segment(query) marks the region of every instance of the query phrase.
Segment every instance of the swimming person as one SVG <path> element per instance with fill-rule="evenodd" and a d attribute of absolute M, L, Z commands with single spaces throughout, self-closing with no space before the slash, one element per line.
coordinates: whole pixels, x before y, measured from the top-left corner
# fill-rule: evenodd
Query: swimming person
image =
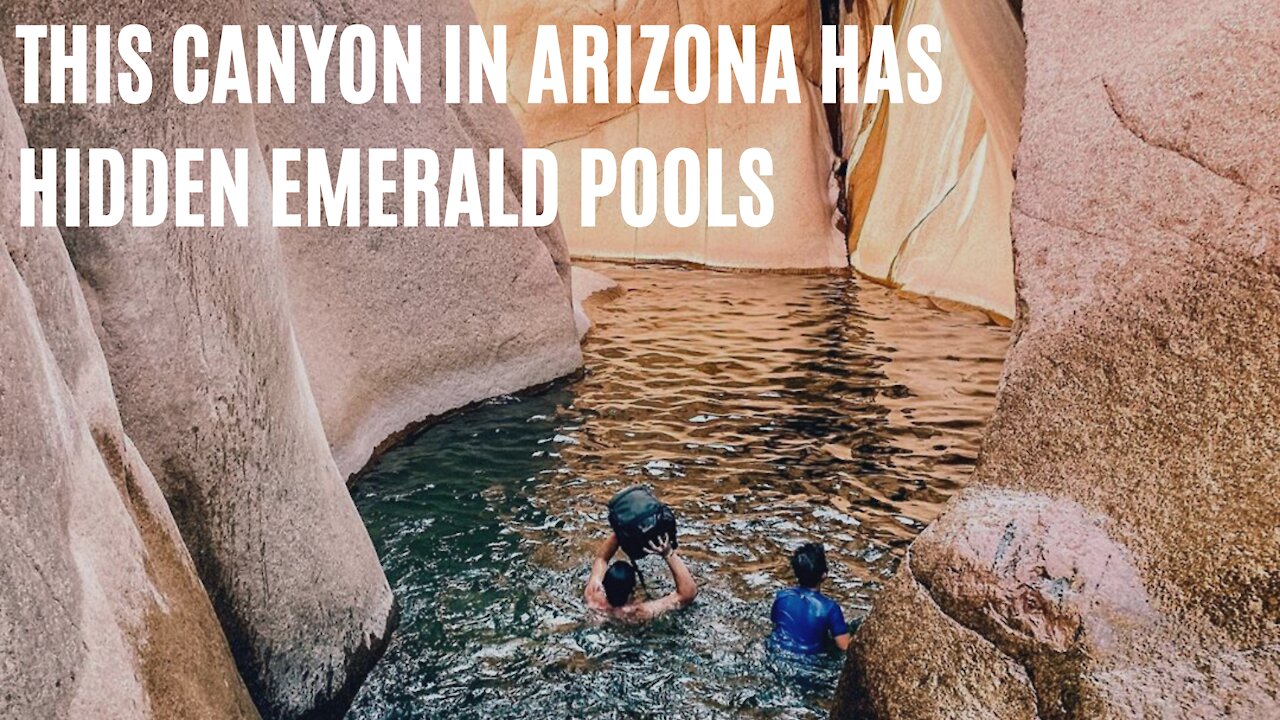
<path fill-rule="evenodd" d="M 829 637 L 841 651 L 848 649 L 850 641 L 849 631 L 842 610 L 837 603 L 818 591 L 827 574 L 828 569 L 824 547 L 816 542 L 800 546 L 792 555 L 790 562 L 799 586 L 778 591 L 772 607 L 771 616 L 774 627 L 770 640 L 772 646 L 798 654 L 810 655 L 822 653 Z"/>
<path fill-rule="evenodd" d="M 627 561 L 610 562 L 619 549 L 619 540 L 612 532 L 598 547 L 584 594 L 585 603 L 589 608 L 621 621 L 637 623 L 650 621 L 668 612 L 686 607 L 694 601 L 698 592 L 695 580 L 673 546 L 669 537 L 652 541 L 644 548 L 648 553 L 659 556 L 665 560 L 675 582 L 675 591 L 657 600 L 641 602 L 632 600 L 638 575 L 635 566 Z"/>

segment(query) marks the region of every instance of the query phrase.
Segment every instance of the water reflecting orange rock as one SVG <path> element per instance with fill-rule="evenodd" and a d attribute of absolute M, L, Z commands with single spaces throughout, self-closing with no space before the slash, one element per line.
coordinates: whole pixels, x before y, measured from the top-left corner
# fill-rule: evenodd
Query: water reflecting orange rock
<path fill-rule="evenodd" d="M 820 717 L 826 714 L 839 666 L 822 658 L 799 679 L 778 668 L 764 647 L 773 592 L 793 582 L 786 557 L 802 541 L 827 544 L 832 575 L 824 587 L 857 623 L 912 541 L 965 483 L 977 454 L 980 428 L 991 410 L 1008 330 L 912 301 L 856 277 L 821 275 L 747 274 L 662 266 L 590 266 L 618 281 L 620 297 L 591 309 L 595 327 L 584 343 L 585 372 L 535 395 L 498 399 L 446 420 L 383 457 L 357 487 L 358 503 L 406 609 L 399 638 L 357 702 L 356 718 L 374 718 L 424 705 L 468 717 L 521 717 L 520 708 L 561 709 L 573 717 L 608 718 L 641 708 L 693 717 Z M 679 516 L 681 549 L 700 584 L 700 598 L 690 610 L 633 634 L 592 622 L 579 601 L 594 546 L 606 531 L 605 504 L 620 488 L 649 483 Z M 640 561 L 654 594 L 670 586 L 659 560 Z"/>

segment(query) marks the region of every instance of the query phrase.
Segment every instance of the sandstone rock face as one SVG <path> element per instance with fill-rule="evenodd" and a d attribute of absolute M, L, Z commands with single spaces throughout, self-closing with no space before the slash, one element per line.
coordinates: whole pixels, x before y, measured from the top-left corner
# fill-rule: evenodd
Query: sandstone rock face
<path fill-rule="evenodd" d="M 482 23 L 509 27 L 511 106 L 531 143 L 555 150 L 561 169 L 561 196 L 575 202 L 581 188 L 580 151 L 601 146 L 619 155 L 634 146 L 648 147 L 661 155 L 676 147 L 694 148 L 706 163 L 706 148 L 723 146 L 729 159 L 751 146 L 770 149 L 777 174 L 769 181 L 778 209 L 773 224 L 761 231 L 746 228 L 672 227 L 662 217 L 651 227 L 637 230 L 624 224 L 616 196 L 598 202 L 598 226 L 581 228 L 576 206 L 562 212 L 570 249 L 576 258 L 682 261 L 731 268 L 811 270 L 852 267 L 866 276 L 905 291 L 975 307 L 1004 320 L 1015 314 L 1009 216 L 1013 188 L 1012 159 L 1018 136 L 1023 82 L 1023 34 L 1008 0 L 861 0 L 835 3 L 839 22 L 864 26 L 889 22 L 903 35 L 915 24 L 932 23 L 942 30 L 944 95 L 935 105 L 848 104 L 824 109 L 820 99 L 822 1 L 799 1 L 763 4 L 641 1 L 619 5 L 556 0 L 505 2 L 473 0 Z M 556 24 L 567 48 L 574 23 L 639 26 L 645 24 L 757 25 L 758 62 L 764 63 L 769 27 L 784 24 L 791 28 L 802 85 L 801 104 L 747 105 L 526 104 L 537 25 Z M 638 86 L 650 44 L 638 39 L 632 53 L 632 76 Z M 667 61 L 660 88 L 672 88 L 674 63 Z M 729 181 L 725 191 L 733 198 L 741 188 Z M 616 77 L 616 54 L 611 50 L 609 65 Z M 904 42 L 899 63 L 909 66 Z"/>
<path fill-rule="evenodd" d="M 42 418 L 4 458 L 7 478 L 24 551 L 0 558 L 16 592 L 0 592 L 7 652 L 2 658 L 22 686 L 4 701 L 51 709 L 54 716 L 253 717 L 310 717 L 340 713 L 386 641 L 395 616 L 390 591 L 343 483 L 388 436 L 414 422 L 476 400 L 549 381 L 580 366 L 566 247 L 559 230 L 273 231 L 264 192 L 254 195 L 250 228 L 86 228 L 14 233 L 17 159 L 13 157 L 3 213 L 6 246 L 16 268 L 4 283 L 7 312 L 5 385 L 30 383 L 21 403 L 4 407 L 5 437 L 32 417 Z M 308 22 L 424 25 L 424 36 L 439 35 L 443 24 L 475 22 L 468 5 L 457 1 L 426 11 L 380 2 L 328 4 L 215 0 L 181 8 L 142 8 L 120 3 L 15 2 L 0 8 L 0 56 L 13 63 L 21 52 L 11 28 L 18 23 L 147 24 L 157 44 L 149 59 L 158 86 L 149 104 L 5 106 L 4 146 L 134 148 L 250 148 L 252 186 L 266 185 L 261 147 L 408 147 L 506 149 L 507 211 L 520 209 L 519 132 L 505 109 L 490 104 L 447 109 L 439 95 L 438 62 L 428 58 L 422 106 L 275 105 L 250 111 L 234 104 L 186 107 L 171 98 L 168 41 L 177 26 L 195 20 L 214 33 L 224 24 Z M 43 496 L 32 478 L 71 477 Z M 25 557 L 40 557 L 48 582 L 42 587 Z M 110 516 L 86 527 L 83 514 L 101 506 Z M 28 645 L 34 637 L 59 651 L 39 654 Z M 61 516 L 67 529 L 36 541 Z M 72 602 L 57 619 L 51 601 Z M 20 93 L 20 78 L 2 84 Z"/>
<path fill-rule="evenodd" d="M 509 26 L 511 106 L 531 144 L 551 148 L 557 155 L 561 177 L 562 219 L 573 256 L 630 261 L 650 259 L 688 262 L 731 268 L 778 269 L 824 269 L 848 267 L 843 235 L 836 229 L 838 187 L 832 173 L 837 161 L 816 83 L 820 76 L 820 4 L 816 2 L 729 3 L 718 0 L 673 3 L 666 0 L 643 0 L 625 4 L 522 0 L 515 2 L 473 1 L 482 23 Z M 763 73 L 770 26 L 790 25 L 802 91 L 800 104 L 717 104 L 623 105 L 525 104 L 538 24 L 556 24 L 567 48 L 572 24 L 623 25 L 663 24 L 675 27 L 683 24 L 757 26 L 757 77 Z M 661 159 L 673 148 L 686 147 L 696 151 L 706 169 L 708 148 L 725 148 L 725 197 L 731 200 L 746 192 L 737 180 L 737 157 L 748 147 L 765 147 L 773 154 L 774 176 L 768 180 L 776 207 L 772 224 L 766 229 L 708 227 L 705 221 L 688 228 L 673 227 L 661 213 L 649 228 L 637 229 L 625 225 L 616 195 L 598 203 L 598 226 L 580 227 L 577 203 L 581 188 L 580 151 L 584 148 L 607 148 L 619 156 L 632 147 L 647 147 Z M 637 92 L 649 54 L 650 41 L 637 39 L 632 52 L 634 86 Z M 672 88 L 672 61 L 664 67 L 659 89 Z M 616 54 L 611 46 L 609 68 L 616 68 Z M 571 78 L 572 63 L 564 68 Z M 703 179 L 702 198 L 708 197 Z"/>
<path fill-rule="evenodd" d="M 122 429 L 107 368 L 75 276 L 58 230 L 20 228 L 16 169 L 18 149 L 28 145 L 0 68 L 0 147 L 8 168 L 0 180 L 0 240 L 7 252 L 0 254 L 0 425 L 0 602 L 0 716 L 58 718 L 119 717 L 257 718 L 257 713 L 236 670 L 228 645 L 155 479 Z"/>
<path fill-rule="evenodd" d="M 912 576 L 907 565 L 884 588 L 884 598 L 856 635 L 860 652 L 851 654 L 836 694 L 842 701 L 833 716 L 839 720 L 858 720 L 877 716 L 926 720 L 933 718 L 997 718 L 1001 720 L 1029 720 L 1036 717 L 1035 692 L 1024 668 L 972 631 L 951 621 Z M 905 674 L 919 681 L 908 686 L 898 681 Z M 930 627 L 931 633 L 918 632 L 921 627 Z"/>
<path fill-rule="evenodd" d="M 489 228 L 304 228 L 279 230 L 295 333 L 333 454 L 344 478 L 361 469 L 381 442 L 410 425 L 479 400 L 542 384 L 574 371 L 582 364 L 571 303 L 568 252 L 558 225 L 542 230 Z M 464 0 L 419 5 L 373 0 L 314 2 L 308 0 L 256 0 L 252 22 L 278 26 L 318 15 L 331 24 L 363 23 L 372 27 L 421 25 L 425 52 L 422 105 L 273 104 L 254 109 L 263 147 L 326 147 L 335 174 L 341 148 L 428 147 L 440 153 L 440 178 L 450 177 L 453 148 L 474 148 L 484 195 L 489 187 L 488 149 L 499 146 L 508 160 L 505 210 L 519 213 L 521 199 L 520 132 L 506 107 L 493 104 L 445 105 L 442 80 L 444 24 L 475 24 L 473 12 Z M 301 87 L 309 86 L 309 69 L 299 56 L 296 73 Z M 339 85 L 337 63 L 331 65 L 328 86 Z M 384 211 L 401 215 L 398 197 Z"/>
<path fill-rule="evenodd" d="M 942 33 L 942 52 L 937 57 L 944 81 L 942 97 L 932 105 L 876 103 L 844 110 L 847 210 L 850 220 L 849 243 L 851 266 L 868 277 L 914 293 L 964 303 L 1010 319 L 1015 313 L 1009 214 L 1013 188 L 1012 163 L 1021 108 L 1023 35 L 1005 0 L 884 0 L 859 5 L 861 12 L 847 12 L 845 23 L 889 22 L 904 36 L 914 24 L 934 24 Z M 910 67 L 905 42 L 900 49 L 899 66 Z"/>
<path fill-rule="evenodd" d="M 260 710 L 273 717 L 295 717 L 342 708 L 386 639 L 394 615 L 390 590 L 332 457 L 294 339 L 281 258 L 262 193 L 256 195 L 249 228 L 64 228 L 64 240 L 89 296 L 125 427 L 158 481 L 219 617 L 244 680 Z M 147 24 L 156 44 L 150 60 L 159 88 L 148 106 L 24 104 L 19 115 L 34 147 L 156 147 L 170 153 L 177 147 L 257 148 L 259 142 L 249 109 L 233 105 L 182 106 L 168 90 L 170 39 L 176 26 L 197 19 L 211 28 L 247 22 L 244 6 L 232 0 L 212 0 L 195 4 L 141 7 L 135 3 L 11 2 L 0 8 L 0 53 L 10 65 L 21 52 L 11 28 L 21 23 Z M 259 154 L 251 153 L 253 184 L 261 188 L 266 172 Z M 59 467 L 31 457 L 27 468 Z M 21 82 L 10 77 L 15 95 Z"/>
<path fill-rule="evenodd" d="M 935 678 L 939 668 L 972 657 L 972 645 L 993 646 L 1002 656 L 982 673 L 956 674 L 948 679 L 978 693 L 993 691 L 992 677 L 1011 661 L 1026 669 L 1040 718 L 1273 717 L 1280 713 L 1280 552 L 1275 523 L 1280 501 L 1280 169 L 1280 81 L 1268 70 L 1277 60 L 1280 8 L 1262 1 L 1207 8 L 1193 3 L 1071 6 L 1040 1 L 1023 4 L 1028 40 L 1028 81 L 1014 216 L 1020 316 L 996 413 L 972 488 L 914 545 L 898 579 L 888 588 L 851 657 L 839 712 L 867 711 L 872 717 L 915 717 L 887 699 Z M 965 648 L 905 661 L 890 650 L 894 637 L 955 633 L 959 628 L 974 633 Z M 910 623 L 893 611 L 923 590 L 942 613 Z M 965 716 L 968 705 L 947 701 L 923 716 Z"/>

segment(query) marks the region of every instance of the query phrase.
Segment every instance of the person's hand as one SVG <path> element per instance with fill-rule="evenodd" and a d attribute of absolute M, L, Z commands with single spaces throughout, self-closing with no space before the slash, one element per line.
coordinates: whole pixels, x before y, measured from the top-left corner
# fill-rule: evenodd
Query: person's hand
<path fill-rule="evenodd" d="M 601 580 L 597 579 L 593 579 L 588 582 L 587 592 L 589 596 L 603 596 L 605 591 Z"/>
<path fill-rule="evenodd" d="M 669 537 L 662 537 L 664 538 L 652 540 L 644 549 L 650 554 L 657 555 L 665 559 L 669 558 L 675 551 Z"/>

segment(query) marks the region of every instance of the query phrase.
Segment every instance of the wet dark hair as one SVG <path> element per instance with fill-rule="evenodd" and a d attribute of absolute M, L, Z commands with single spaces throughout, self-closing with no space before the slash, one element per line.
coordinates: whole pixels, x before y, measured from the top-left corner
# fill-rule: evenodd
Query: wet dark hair
<path fill-rule="evenodd" d="M 808 543 L 801 546 L 793 552 L 790 562 L 798 582 L 803 588 L 816 588 L 827 573 L 828 567 L 823 545 L 818 543 Z"/>
<path fill-rule="evenodd" d="M 617 608 L 626 605 L 635 589 L 637 578 L 635 567 L 628 562 L 617 561 L 610 566 L 602 581 L 608 603 L 613 607 Z"/>

